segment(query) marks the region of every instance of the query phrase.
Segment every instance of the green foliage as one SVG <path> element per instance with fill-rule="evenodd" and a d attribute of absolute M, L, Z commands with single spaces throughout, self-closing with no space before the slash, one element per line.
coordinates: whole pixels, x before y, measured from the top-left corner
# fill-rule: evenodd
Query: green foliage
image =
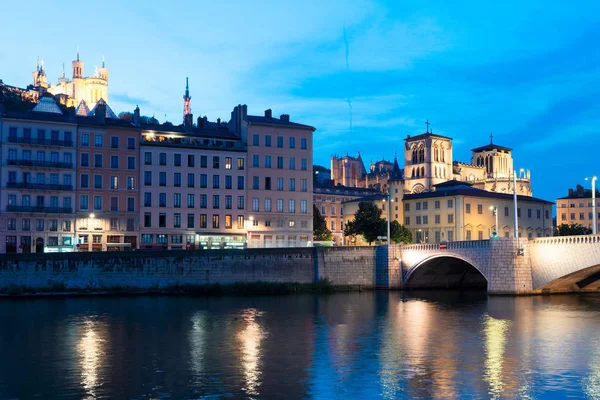
<path fill-rule="evenodd" d="M 398 221 L 395 220 L 390 223 L 390 231 L 391 239 L 395 244 L 404 243 L 412 243 L 412 234 L 409 229 L 404 226 L 399 224 Z"/>
<path fill-rule="evenodd" d="M 140 115 L 140 124 L 145 125 L 158 125 L 159 121 L 154 117 L 150 117 L 142 115 L 141 117 Z M 118 118 L 122 120 L 127 120 L 125 121 L 133 122 L 133 113 L 129 112 L 122 112 L 118 114 Z"/>
<path fill-rule="evenodd" d="M 586 235 L 591 234 L 592 230 L 584 226 L 579 224 L 574 223 L 569 225 L 567 224 L 562 224 L 557 227 L 554 232 L 554 236 L 565 236 Z"/>
<path fill-rule="evenodd" d="M 327 227 L 327 224 L 325 219 L 321 214 L 316 205 L 313 204 L 313 233 L 315 241 L 328 241 L 333 239 L 333 236 L 331 232 Z"/>
<path fill-rule="evenodd" d="M 377 207 L 374 203 L 368 202 L 359 202 L 359 208 L 353 221 L 349 221 L 345 228 L 344 233 L 346 236 L 361 235 L 370 244 L 376 240 L 378 236 L 386 236 L 386 222 L 382 217 L 382 210 Z"/>

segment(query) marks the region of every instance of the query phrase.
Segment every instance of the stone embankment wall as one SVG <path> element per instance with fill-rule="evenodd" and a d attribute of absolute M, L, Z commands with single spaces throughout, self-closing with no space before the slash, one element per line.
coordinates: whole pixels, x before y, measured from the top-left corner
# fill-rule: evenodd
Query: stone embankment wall
<path fill-rule="evenodd" d="M 375 277 L 376 247 L 336 247 L 332 248 L 299 248 L 195 251 L 111 252 L 1 255 L 0 260 L 0 290 L 16 286 L 38 289 L 44 289 L 60 286 L 70 289 L 92 289 L 96 290 L 120 288 L 152 288 L 178 285 L 202 285 L 260 282 L 285 282 L 312 283 L 321 279 L 328 279 L 335 285 L 355 285 L 365 287 L 375 287 Z"/>

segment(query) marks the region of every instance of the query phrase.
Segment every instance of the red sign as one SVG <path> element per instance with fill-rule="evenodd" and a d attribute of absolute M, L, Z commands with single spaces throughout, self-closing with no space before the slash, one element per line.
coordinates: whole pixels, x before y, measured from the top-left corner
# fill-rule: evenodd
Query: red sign
<path fill-rule="evenodd" d="M 447 243 L 440 243 L 439 246 L 440 249 L 447 249 Z"/>

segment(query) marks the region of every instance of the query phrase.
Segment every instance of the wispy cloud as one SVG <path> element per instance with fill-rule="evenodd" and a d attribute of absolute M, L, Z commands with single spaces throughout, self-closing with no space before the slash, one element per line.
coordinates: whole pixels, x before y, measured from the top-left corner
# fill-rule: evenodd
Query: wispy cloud
<path fill-rule="evenodd" d="M 111 92 L 110 95 L 112 99 L 117 101 L 123 103 L 131 105 L 146 105 L 150 104 L 150 101 L 140 97 L 130 96 L 126 93 L 115 93 Z"/>

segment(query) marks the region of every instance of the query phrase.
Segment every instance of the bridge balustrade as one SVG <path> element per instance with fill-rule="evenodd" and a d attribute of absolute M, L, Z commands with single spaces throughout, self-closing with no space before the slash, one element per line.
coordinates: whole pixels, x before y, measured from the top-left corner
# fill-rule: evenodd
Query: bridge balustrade
<path fill-rule="evenodd" d="M 563 244 L 596 243 L 600 243 L 600 235 L 579 235 L 577 236 L 567 236 L 557 237 L 537 238 L 533 239 L 533 243 L 538 244 Z"/>

